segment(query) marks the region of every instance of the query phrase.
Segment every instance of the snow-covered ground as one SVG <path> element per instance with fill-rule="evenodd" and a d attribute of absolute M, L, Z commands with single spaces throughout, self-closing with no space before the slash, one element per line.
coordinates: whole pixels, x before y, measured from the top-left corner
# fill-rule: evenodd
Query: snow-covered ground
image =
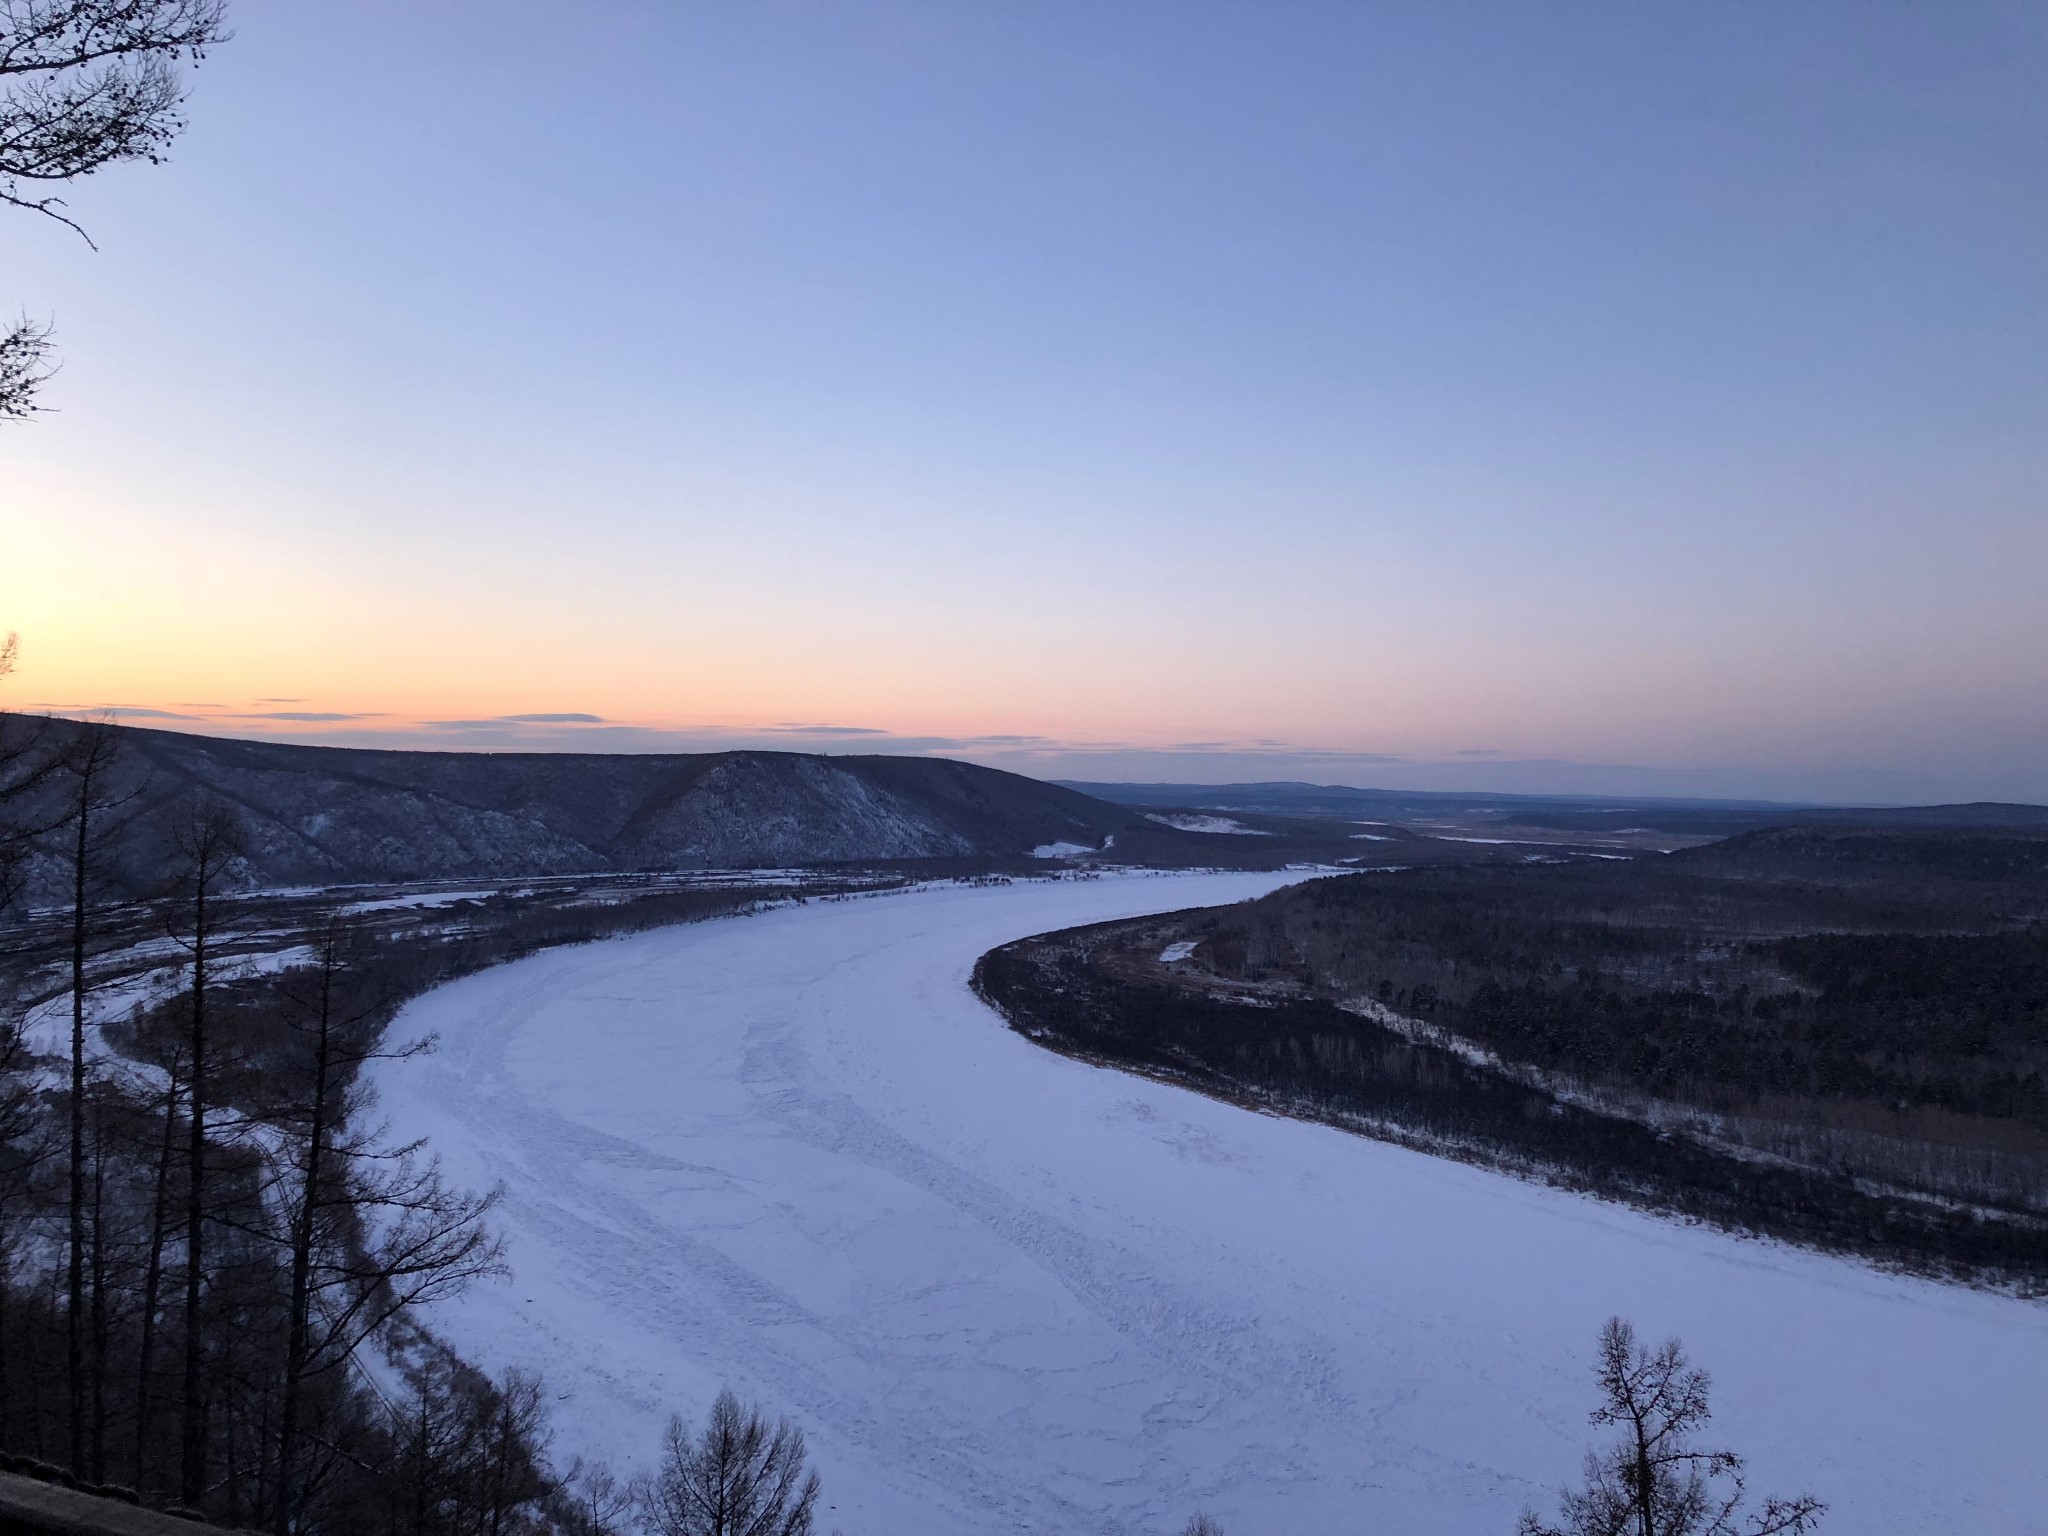
<path fill-rule="evenodd" d="M 497 893 L 495 888 L 421 892 L 352 903 L 336 908 L 335 916 L 348 916 L 413 908 L 430 908 L 447 906 L 469 901 L 485 900 Z"/>
<path fill-rule="evenodd" d="M 1171 813 L 1148 813 L 1146 819 L 1153 822 L 1180 830 L 1199 833 L 1230 835 L 1270 836 L 1269 832 L 1247 826 L 1231 817 L 1207 814 Z"/>
<path fill-rule="evenodd" d="M 1270 1118 L 1045 1052 L 1006 1030 L 966 988 L 973 960 L 998 942 L 1056 927 L 1248 897 L 1296 876 L 1203 875 L 930 890 L 793 907 L 544 954 L 455 983 L 414 1003 L 398 1027 L 441 1034 L 438 1055 L 384 1070 L 384 1106 L 402 1135 L 430 1135 L 457 1179 L 505 1186 L 500 1217 L 516 1279 L 480 1287 L 438 1315 L 451 1340 L 490 1366 L 540 1369 L 556 1399 L 557 1455 L 596 1454 L 622 1470 L 650 1461 L 668 1412 L 698 1416 L 723 1384 L 804 1424 L 832 1506 L 820 1526 L 858 1536 L 1170 1532 L 1204 1508 L 1236 1536 L 1511 1532 L 1518 1511 L 1573 1476 L 1591 1438 L 1589 1357 L 1600 1322 L 1620 1312 L 1653 1341 L 1675 1332 L 1715 1375 L 1716 1438 L 1750 1454 L 1752 1489 L 1817 1492 L 1839 1536 L 2048 1534 L 2048 1307 L 1878 1274 L 1853 1264 L 1671 1224 L 1308 1124 Z"/>

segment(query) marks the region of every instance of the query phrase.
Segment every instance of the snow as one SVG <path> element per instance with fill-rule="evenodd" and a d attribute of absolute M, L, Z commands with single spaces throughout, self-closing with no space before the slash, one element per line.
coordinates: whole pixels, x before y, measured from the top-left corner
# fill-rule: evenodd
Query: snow
<path fill-rule="evenodd" d="M 821 1527 L 863 1536 L 1172 1532 L 1203 1508 L 1236 1536 L 1394 1531 L 1499 1536 L 1579 1470 L 1594 1396 L 1588 1366 L 1600 1322 L 1619 1312 L 1653 1341 L 1676 1333 L 1715 1377 L 1714 1439 L 1747 1452 L 1755 1491 L 1812 1491 L 1835 1506 L 1824 1530 L 1860 1536 L 1969 1532 L 2048 1536 L 2048 1308 L 1672 1223 L 1055 1056 L 1005 1029 L 966 987 L 974 958 L 1001 941 L 1051 928 L 1253 897 L 1288 877 L 1208 874 L 955 887 L 796 907 L 550 952 L 451 984 L 414 1002 L 397 1027 L 442 1035 L 436 1057 L 379 1069 L 384 1107 L 400 1135 L 429 1135 L 458 1181 L 501 1186 L 512 1281 L 479 1287 L 436 1314 L 449 1339 L 490 1366 L 539 1369 L 558 1400 L 555 1456 L 598 1455 L 623 1471 L 650 1460 L 669 1412 L 699 1417 L 722 1384 L 802 1422 L 827 1488 Z"/>
<path fill-rule="evenodd" d="M 1231 817 L 1205 814 L 1166 814 L 1148 813 L 1146 819 L 1156 823 L 1187 832 L 1228 835 L 1269 836 L 1274 834 L 1267 831 L 1247 826 Z"/>
<path fill-rule="evenodd" d="M 374 900 L 359 901 L 337 909 L 337 915 L 352 915 L 383 911 L 418 908 L 434 908 L 457 904 L 465 901 L 486 900 L 500 892 L 495 888 L 410 894 Z"/>
<path fill-rule="evenodd" d="M 149 967 L 106 980 L 88 979 L 86 1023 L 93 1031 L 127 1016 L 138 1007 L 159 1005 L 189 984 L 188 963 Z M 73 992 L 68 986 L 25 1012 L 22 1037 L 33 1052 L 69 1057 Z M 217 984 L 277 973 L 318 962 L 318 953 L 312 946 L 296 945 L 269 951 L 220 955 L 211 962 L 211 974 Z M 98 970 L 140 957 L 151 958 L 162 952 L 158 941 L 146 941 L 94 959 Z"/>
<path fill-rule="evenodd" d="M 1064 841 L 1059 841 L 1034 847 L 1032 851 L 1032 857 L 1043 859 L 1066 858 L 1089 854 L 1098 851 L 1086 845 Z"/>
<path fill-rule="evenodd" d="M 1177 941 L 1163 948 L 1158 958 L 1163 963 L 1175 963 L 1184 961 L 1192 956 L 1197 946 L 1197 941 Z"/>

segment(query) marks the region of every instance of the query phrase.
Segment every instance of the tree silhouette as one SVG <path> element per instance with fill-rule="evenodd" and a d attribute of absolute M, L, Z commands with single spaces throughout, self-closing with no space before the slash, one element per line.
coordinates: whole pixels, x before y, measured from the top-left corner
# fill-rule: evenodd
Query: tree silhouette
<path fill-rule="evenodd" d="M 768 1421 L 760 1409 L 744 1407 L 728 1389 L 718 1396 L 702 1434 L 694 1436 L 679 1416 L 671 1419 L 665 1436 L 663 1464 L 643 1486 L 641 1501 L 646 1528 L 656 1536 L 810 1536 L 820 1486 L 816 1474 L 807 1471 L 803 1433 L 786 1420 Z"/>
<path fill-rule="evenodd" d="M 1598 1377 L 1605 1402 L 1590 1415 L 1592 1424 L 1620 1426 L 1621 1434 L 1612 1446 L 1587 1453 L 1584 1487 L 1562 1493 L 1560 1524 L 1547 1524 L 1531 1510 L 1521 1518 L 1518 1536 L 1798 1536 L 1815 1528 L 1826 1507 L 1809 1495 L 1769 1500 L 1755 1513 L 1743 1514 L 1742 1459 L 1732 1451 L 1700 1449 L 1690 1437 L 1710 1419 L 1708 1374 L 1689 1366 L 1679 1341 L 1672 1339 L 1652 1353 L 1639 1346 L 1632 1325 L 1616 1316 L 1604 1325 L 1599 1342 Z"/>
<path fill-rule="evenodd" d="M 0 202 L 54 219 L 84 236 L 84 229 L 66 213 L 58 188 L 110 165 L 135 161 L 158 163 L 183 126 L 181 66 L 223 39 L 223 0 L 0 0 Z M 0 421 L 25 418 L 36 412 L 35 393 L 51 374 L 49 327 L 25 317 L 0 335 Z"/>

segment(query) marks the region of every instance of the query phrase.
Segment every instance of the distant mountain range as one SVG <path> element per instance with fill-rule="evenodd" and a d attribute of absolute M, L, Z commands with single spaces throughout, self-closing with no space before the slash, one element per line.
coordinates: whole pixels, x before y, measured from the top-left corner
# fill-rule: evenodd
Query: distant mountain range
<path fill-rule="evenodd" d="M 136 896 L 159 888 L 176 864 L 174 832 L 181 808 L 208 796 L 235 808 L 247 834 L 242 884 L 262 888 L 853 863 L 941 862 L 980 868 L 1016 867 L 1056 858 L 1160 866 L 1274 867 L 1286 863 L 1358 864 L 1364 852 L 1398 861 L 1478 856 L 1478 846 L 1510 839 L 1454 836 L 1444 825 L 1453 818 L 1554 829 L 1565 838 L 1644 828 L 1720 837 L 1762 826 L 1843 822 L 1873 825 L 2048 827 L 2048 808 L 1997 805 L 1870 811 L 1728 802 L 1590 800 L 1559 797 L 1429 794 L 1288 783 L 1229 785 L 1047 783 L 954 759 L 742 751 L 698 754 L 475 753 L 353 749 L 232 740 L 117 725 L 120 752 L 111 782 L 125 802 L 118 890 Z M 57 752 L 88 728 L 70 720 L 0 716 L 7 731 L 40 733 L 42 749 Z M 34 905 L 62 898 L 61 865 L 47 849 L 29 861 L 25 896 Z M 65 781 L 59 774 L 10 809 L 30 821 L 60 820 Z M 1367 851 L 1350 822 L 1409 823 L 1382 829 Z"/>
<path fill-rule="evenodd" d="M 1398 822 L 1456 815 L 1485 815 L 1505 822 L 1588 833 L 1640 827 L 1687 835 L 1727 836 L 1764 827 L 1794 825 L 1848 825 L 1882 827 L 2048 827 L 2048 806 L 1993 802 L 1917 807 L 1844 807 L 1729 800 L 1529 795 L 1386 790 L 1289 782 L 1215 784 L 1058 782 L 1060 786 L 1112 804 L 1147 809 L 1187 809 L 1330 818 L 1369 817 Z"/>

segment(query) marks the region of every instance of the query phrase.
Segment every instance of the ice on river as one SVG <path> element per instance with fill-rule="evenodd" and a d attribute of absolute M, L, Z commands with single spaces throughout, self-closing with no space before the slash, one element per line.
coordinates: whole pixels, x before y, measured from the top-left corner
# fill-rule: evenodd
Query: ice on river
<path fill-rule="evenodd" d="M 446 986 L 410 1006 L 398 1028 L 440 1032 L 438 1055 L 383 1070 L 384 1105 L 400 1133 L 429 1135 L 458 1179 L 505 1187 L 500 1219 L 516 1279 L 480 1287 L 438 1314 L 450 1340 L 489 1366 L 539 1369 L 556 1399 L 557 1458 L 597 1454 L 622 1471 L 649 1461 L 668 1413 L 699 1415 L 722 1384 L 798 1418 L 826 1482 L 824 1528 L 861 1536 L 1172 1532 L 1200 1508 L 1237 1536 L 1511 1532 L 1517 1512 L 1575 1474 L 1589 1437 L 1589 1354 L 1602 1319 L 1621 1312 L 1653 1340 L 1677 1333 L 1715 1376 L 1716 1438 L 1750 1454 L 1752 1489 L 1819 1493 L 1838 1533 L 2048 1533 L 2048 1309 L 1668 1223 L 1308 1124 L 1268 1117 L 1048 1053 L 1006 1030 L 966 987 L 975 957 L 1001 941 L 1062 926 L 1248 897 L 1294 876 L 1207 875 L 928 890 L 795 907 L 544 954 Z"/>

